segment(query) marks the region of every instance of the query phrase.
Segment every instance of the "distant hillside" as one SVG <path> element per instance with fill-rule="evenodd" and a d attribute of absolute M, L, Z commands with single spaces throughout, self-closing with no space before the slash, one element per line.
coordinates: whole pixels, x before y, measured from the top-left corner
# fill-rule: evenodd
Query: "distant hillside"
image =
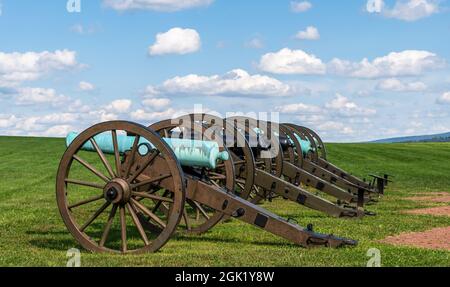
<path fill-rule="evenodd" d="M 416 142 L 450 142 L 450 132 L 447 133 L 430 135 L 415 136 L 403 137 L 384 139 L 373 141 L 371 142 L 374 143 L 395 143 Z"/>

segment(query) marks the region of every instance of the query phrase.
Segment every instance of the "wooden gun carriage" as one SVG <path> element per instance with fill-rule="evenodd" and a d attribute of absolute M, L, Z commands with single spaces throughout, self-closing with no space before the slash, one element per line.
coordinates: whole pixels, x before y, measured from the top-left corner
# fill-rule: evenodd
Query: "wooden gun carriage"
<path fill-rule="evenodd" d="M 301 161 L 292 147 L 281 147 L 280 138 L 287 135 L 294 139 L 293 144 L 298 145 L 299 141 L 292 133 L 291 127 L 283 126 L 279 135 L 271 138 L 272 145 L 280 150 L 274 156 L 265 158 L 261 157 L 267 147 L 251 146 L 252 139 L 259 139 L 258 133 L 248 124 L 243 128 L 236 125 L 236 121 L 200 114 L 200 120 L 195 120 L 196 115 L 190 115 L 176 120 L 166 120 L 147 127 L 132 122 L 114 121 L 97 124 L 78 134 L 72 134 L 67 137 L 67 149 L 61 160 L 57 175 L 56 191 L 58 208 L 69 231 L 84 248 L 96 252 L 138 253 L 157 251 L 168 241 L 174 232 L 204 233 L 226 218 L 234 218 L 258 227 L 304 247 L 340 247 L 357 245 L 355 240 L 314 232 L 311 226 L 304 228 L 257 205 L 259 201 L 275 194 L 336 217 L 360 217 L 364 215 L 362 207 L 366 194 L 376 191 L 373 186 L 353 183 L 351 177 L 336 176 L 360 193 L 343 189 L 339 185 L 304 171 L 302 162 L 309 162 L 309 154 Z M 301 187 L 299 183 L 307 183 L 311 186 L 324 186 L 321 190 L 343 201 L 346 205 L 333 203 L 309 192 Z M 326 161 L 322 155 L 321 161 L 310 161 L 313 165 L 329 170 L 321 164 Z M 318 151 L 318 145 L 323 145 L 319 137 L 314 149 Z M 304 136 L 299 128 L 295 131 Z M 314 141 L 314 137 L 310 134 L 309 139 Z"/>

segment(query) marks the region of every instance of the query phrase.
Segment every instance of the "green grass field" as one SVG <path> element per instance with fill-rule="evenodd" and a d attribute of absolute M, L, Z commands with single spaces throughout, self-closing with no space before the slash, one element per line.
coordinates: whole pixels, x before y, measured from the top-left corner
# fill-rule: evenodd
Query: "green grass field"
<path fill-rule="evenodd" d="M 404 199 L 414 193 L 437 192 L 450 192 L 450 143 L 423 143 L 417 144 L 333 144 L 327 145 L 330 161 L 361 177 L 372 172 L 384 172 L 395 175 L 394 182 L 381 202 L 368 208 L 379 215 L 372 217 L 366 217 L 361 220 L 345 220 L 335 219 L 292 203 L 279 199 L 263 206 L 285 217 L 295 218 L 302 226 L 313 222 L 316 231 L 348 237 L 359 240 L 358 247 L 339 249 L 304 249 L 289 243 L 282 239 L 236 220 L 219 225 L 204 236 L 175 235 L 158 253 L 134 256 L 128 255 L 91 254 L 83 249 L 81 259 L 82 266 L 365 266 L 368 259 L 366 253 L 369 248 L 380 248 L 383 266 L 450 266 L 450 252 L 395 246 L 379 243 L 380 239 L 406 231 L 422 231 L 436 227 L 449 226 L 449 217 L 402 214 L 402 210 L 425 207 L 424 203 L 413 202 Z M 62 139 L 0 137 L 0 266 L 65 266 L 67 261 L 66 252 L 71 247 L 82 249 L 67 231 L 60 217 L 55 200 L 55 176 L 58 164 L 65 147 Z"/>

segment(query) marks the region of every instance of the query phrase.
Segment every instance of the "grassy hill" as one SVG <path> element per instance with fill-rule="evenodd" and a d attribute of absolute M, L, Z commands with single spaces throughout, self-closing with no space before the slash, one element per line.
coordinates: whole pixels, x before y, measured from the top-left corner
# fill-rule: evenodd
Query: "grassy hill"
<path fill-rule="evenodd" d="M 450 252 L 406 247 L 396 247 L 378 242 L 387 236 L 409 231 L 421 231 L 450 224 L 448 218 L 422 215 L 407 215 L 399 211 L 424 207 L 422 203 L 413 202 L 405 199 L 415 193 L 450 191 L 450 143 L 412 143 L 408 144 L 327 144 L 330 161 L 361 177 L 373 172 L 385 172 L 395 175 L 394 182 L 388 189 L 387 194 L 379 204 L 367 208 L 379 214 L 374 217 L 366 217 L 361 220 L 339 220 L 280 199 L 263 205 L 282 216 L 295 218 L 302 226 L 312 222 L 317 231 L 358 239 L 360 244 L 355 248 L 335 249 L 304 249 L 289 243 L 282 239 L 236 220 L 219 225 L 204 236 L 193 236 L 177 235 L 157 253 L 132 256 L 97 254 L 82 251 L 81 262 L 83 266 L 272 266 L 365 266 L 368 259 L 366 253 L 369 248 L 381 249 L 382 266 L 450 266 Z M 60 158 L 64 151 L 64 141 L 60 139 L 0 137 L 0 266 L 66 266 L 66 251 L 71 247 L 81 248 L 67 231 L 60 217 L 55 200 L 55 175 Z"/>
<path fill-rule="evenodd" d="M 373 141 L 373 143 L 398 143 L 419 142 L 450 142 L 450 132 L 446 133 L 430 135 L 424 135 L 416 136 L 400 137 L 384 139 Z"/>

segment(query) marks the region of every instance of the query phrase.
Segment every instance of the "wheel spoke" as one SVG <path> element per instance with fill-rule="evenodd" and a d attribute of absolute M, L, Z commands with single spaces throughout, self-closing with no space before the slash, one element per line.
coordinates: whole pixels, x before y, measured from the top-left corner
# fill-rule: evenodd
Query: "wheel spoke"
<path fill-rule="evenodd" d="M 132 196 L 133 195 L 137 197 L 140 197 L 157 200 L 159 201 L 163 201 L 173 203 L 173 199 L 161 196 L 156 195 L 143 192 L 132 192 Z"/>
<path fill-rule="evenodd" d="M 108 182 L 109 182 L 110 179 L 104 175 L 96 169 L 91 165 L 82 159 L 78 156 L 77 155 L 73 155 L 73 158 L 76 160 L 86 168 L 103 180 L 103 181 Z"/>
<path fill-rule="evenodd" d="M 105 186 L 97 183 L 88 182 L 75 179 L 70 179 L 66 178 L 65 181 L 67 183 L 69 183 L 84 186 L 96 188 L 101 189 L 105 188 L 103 187 Z"/>
<path fill-rule="evenodd" d="M 132 205 L 131 207 L 130 203 L 127 203 L 126 206 L 128 210 L 128 211 L 131 215 L 132 219 L 140 234 L 143 240 L 145 245 L 149 245 L 149 241 L 141 224 L 139 220 L 139 219 L 134 211 Z"/>
<path fill-rule="evenodd" d="M 114 218 L 117 210 L 117 204 L 114 204 L 109 215 L 107 223 L 105 225 L 104 230 L 99 244 L 102 248 L 103 247 L 108 237 L 112 224 Z"/>
<path fill-rule="evenodd" d="M 236 179 L 235 181 L 238 183 L 245 185 L 246 181 L 243 179 Z"/>
<path fill-rule="evenodd" d="M 100 158 L 103 164 L 107 170 L 112 179 L 113 177 L 114 179 L 115 175 L 110 164 L 106 158 L 103 152 L 99 147 L 93 136 L 90 140 L 90 141 Z"/>
<path fill-rule="evenodd" d="M 165 174 L 151 179 L 145 180 L 135 184 L 132 184 L 131 187 L 133 189 L 135 189 L 142 186 L 156 182 L 158 182 L 164 179 L 168 178 L 172 176 L 171 174 Z"/>
<path fill-rule="evenodd" d="M 170 207 L 165 204 L 164 202 L 160 201 L 157 203 L 160 204 L 158 208 L 154 208 L 152 211 L 154 214 L 158 209 L 163 212 L 165 216 L 168 216 L 170 208 Z"/>
<path fill-rule="evenodd" d="M 214 177 L 209 177 L 210 180 L 223 180 L 227 178 L 224 176 L 212 176 Z"/>
<path fill-rule="evenodd" d="M 226 177 L 222 174 L 215 172 L 210 171 L 209 174 L 211 174 L 213 176 L 222 177 L 220 178 L 224 178 Z"/>
<path fill-rule="evenodd" d="M 204 216 L 206 220 L 209 220 L 209 216 L 208 215 L 201 205 L 197 202 L 196 201 L 192 201 L 192 202 L 195 206 L 197 210 L 198 211 Z"/>
<path fill-rule="evenodd" d="M 119 152 L 117 138 L 117 132 L 116 130 L 112 130 L 111 135 L 112 133 L 112 136 L 114 152 L 115 161 L 116 171 L 117 176 L 121 177 L 121 164 Z"/>
<path fill-rule="evenodd" d="M 188 218 L 188 216 L 186 210 L 185 208 L 183 211 L 183 216 L 182 214 L 186 227 L 187 230 L 190 230 L 191 228 Z"/>
<path fill-rule="evenodd" d="M 131 202 L 139 209 L 148 216 L 160 225 L 161 227 L 166 228 L 166 224 L 155 214 L 139 202 L 133 199 L 131 199 Z"/>
<path fill-rule="evenodd" d="M 133 176 L 132 176 L 127 180 L 129 184 L 130 183 L 133 182 L 153 161 L 159 154 L 160 153 L 159 150 L 155 150 L 147 159 L 143 165 L 135 172 L 134 172 Z"/>
<path fill-rule="evenodd" d="M 241 183 L 238 182 L 236 183 L 242 190 L 245 189 L 245 186 Z"/>
<path fill-rule="evenodd" d="M 134 162 L 135 157 L 137 150 L 138 144 L 140 137 L 139 135 L 136 135 L 134 141 L 130 155 L 130 157 L 127 164 L 125 174 L 124 176 L 127 178 L 128 178 L 131 168 Z"/>
<path fill-rule="evenodd" d="M 166 206 L 163 203 L 163 201 L 159 200 L 155 205 L 153 209 L 152 210 L 153 214 L 154 213 L 159 209 L 162 204 L 164 208 Z M 166 190 L 165 190 L 162 196 L 162 197 L 166 197 L 167 196 L 169 192 Z M 166 210 L 168 210 L 167 207 Z M 165 214 L 167 214 L 166 212 Z"/>
<path fill-rule="evenodd" d="M 119 209 L 120 216 L 121 234 L 121 246 L 122 252 L 126 252 L 127 250 L 127 239 L 126 224 L 126 220 L 125 207 L 121 205 Z"/>
<path fill-rule="evenodd" d="M 261 192 L 260 188 L 254 185 L 253 187 L 254 187 L 255 192 L 255 196 L 258 196 L 264 199 L 265 199 L 265 192 Z"/>
<path fill-rule="evenodd" d="M 79 202 L 71 205 L 69 206 L 68 207 L 69 210 L 76 207 L 93 202 L 97 201 L 103 198 L 104 198 L 103 194 L 96 196 Z"/>
<path fill-rule="evenodd" d="M 253 185 L 250 192 L 249 196 L 252 200 L 253 199 L 258 195 L 259 191 L 258 187 L 254 185 Z"/>
<path fill-rule="evenodd" d="M 210 182 L 215 186 L 219 188 L 221 188 L 221 187 L 217 182 L 213 181 Z"/>
<path fill-rule="evenodd" d="M 105 202 L 89 219 L 80 229 L 81 232 L 85 232 L 84 231 L 101 213 L 110 205 L 110 202 Z"/>
<path fill-rule="evenodd" d="M 200 218 L 200 212 L 197 208 L 196 210 L 196 220 L 197 222 Z"/>

